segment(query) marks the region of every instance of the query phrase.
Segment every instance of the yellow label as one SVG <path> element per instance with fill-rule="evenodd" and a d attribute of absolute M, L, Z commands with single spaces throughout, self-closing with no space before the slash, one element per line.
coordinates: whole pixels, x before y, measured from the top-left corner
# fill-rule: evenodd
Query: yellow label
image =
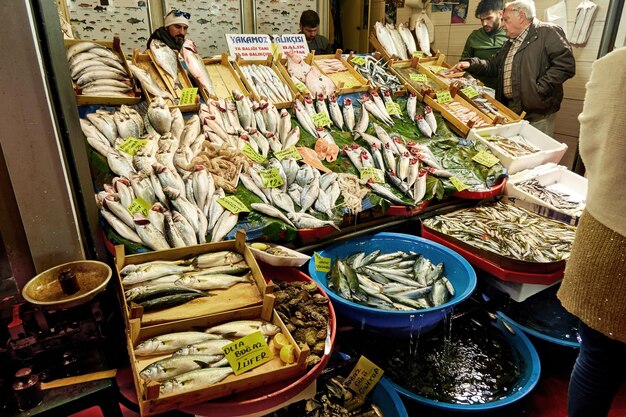
<path fill-rule="evenodd" d="M 401 111 L 400 106 L 398 103 L 392 102 L 386 102 L 385 105 L 388 114 L 391 115 L 401 115 Z"/>
<path fill-rule="evenodd" d="M 277 168 L 272 168 L 268 169 L 260 170 L 260 175 L 262 179 L 264 188 L 276 188 L 282 186 L 284 183 L 279 171 Z"/>
<path fill-rule="evenodd" d="M 178 103 L 179 107 L 181 105 L 186 105 L 195 104 L 196 100 L 196 96 L 198 91 L 198 88 L 194 87 L 192 88 L 183 88 L 181 91 L 180 98 Z"/>
<path fill-rule="evenodd" d="M 250 212 L 247 206 L 240 200 L 235 196 L 229 196 L 220 198 L 216 201 L 227 210 L 234 214 L 242 212 Z"/>
<path fill-rule="evenodd" d="M 257 152 L 247 143 L 246 143 L 242 149 L 242 152 L 249 158 L 253 161 L 256 162 L 261 163 L 265 162 L 266 158 Z"/>
<path fill-rule="evenodd" d="M 452 101 L 453 99 L 451 95 L 450 91 L 446 90 L 444 91 L 440 91 L 436 93 L 437 101 L 439 104 L 443 104 Z"/>
<path fill-rule="evenodd" d="M 351 62 L 355 64 L 356 65 L 361 66 L 365 65 L 366 61 L 364 57 L 362 56 L 356 56 L 351 59 Z"/>
<path fill-rule="evenodd" d="M 462 191 L 468 189 L 469 187 L 465 184 L 459 178 L 452 176 L 454 177 L 450 177 L 450 180 L 454 186 L 457 190 L 458 191 Z"/>
<path fill-rule="evenodd" d="M 361 356 L 355 367 L 345 380 L 343 385 L 347 386 L 355 392 L 362 396 L 367 395 L 376 385 L 382 376 L 384 372 L 381 368 L 363 356 Z"/>
<path fill-rule="evenodd" d="M 228 362 L 233 370 L 234 374 L 238 375 L 261 365 L 267 362 L 273 358 L 273 354 L 269 348 L 262 333 L 259 331 L 239 339 L 223 347 L 222 349 Z"/>
<path fill-rule="evenodd" d="M 411 81 L 422 82 L 427 82 L 428 77 L 424 74 L 413 73 L 409 74 L 409 76 Z"/>
<path fill-rule="evenodd" d="M 131 215 L 138 213 L 140 213 L 147 217 L 150 209 L 151 209 L 151 205 L 140 197 L 136 197 L 127 208 Z"/>
<path fill-rule="evenodd" d="M 429 70 L 434 73 L 437 74 L 442 71 L 447 69 L 445 67 L 434 65 L 428 67 Z"/>
<path fill-rule="evenodd" d="M 326 112 L 319 112 L 321 113 L 317 113 L 312 117 L 314 125 L 317 127 L 324 126 L 331 124 L 332 124 L 332 122 L 329 116 Z"/>
<path fill-rule="evenodd" d="M 331 258 L 327 258 L 320 255 L 316 252 L 314 252 L 314 256 L 316 271 L 323 272 L 329 272 L 331 269 Z"/>
<path fill-rule="evenodd" d="M 385 183 L 384 174 L 382 170 L 372 167 L 363 167 L 360 172 L 360 179 L 371 179 L 375 182 L 380 184 Z"/>
<path fill-rule="evenodd" d="M 471 85 L 460 90 L 468 99 L 471 99 L 479 95 L 479 92 L 473 87 Z"/>
<path fill-rule="evenodd" d="M 138 139 L 133 137 L 129 137 L 121 143 L 118 148 L 122 151 L 130 155 L 135 155 L 136 152 L 147 143 L 147 139 Z"/>
<path fill-rule="evenodd" d="M 479 152 L 471 159 L 478 163 L 490 168 L 499 162 L 500 162 L 498 158 L 490 152 L 483 150 Z"/>
<path fill-rule="evenodd" d="M 413 57 L 417 57 L 422 58 L 424 57 L 424 53 L 421 51 L 414 51 L 412 54 Z"/>
<path fill-rule="evenodd" d="M 298 151 L 295 146 L 290 146 L 292 147 L 276 152 L 274 152 L 274 155 L 278 161 L 282 161 L 281 160 L 286 158 L 291 157 L 295 158 L 296 160 L 300 160 L 303 158 L 302 157 Z"/>
<path fill-rule="evenodd" d="M 309 93 L 310 95 L 310 92 L 304 83 L 300 82 L 296 82 L 295 85 L 298 90 L 302 93 L 305 94 Z"/>

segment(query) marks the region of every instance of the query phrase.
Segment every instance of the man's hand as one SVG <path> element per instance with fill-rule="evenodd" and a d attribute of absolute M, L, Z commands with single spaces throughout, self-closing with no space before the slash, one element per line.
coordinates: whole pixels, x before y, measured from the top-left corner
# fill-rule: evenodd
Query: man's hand
<path fill-rule="evenodd" d="M 457 63 L 457 64 L 450 68 L 450 71 L 453 72 L 462 72 L 466 70 L 470 65 L 470 63 L 466 61 L 461 61 Z"/>

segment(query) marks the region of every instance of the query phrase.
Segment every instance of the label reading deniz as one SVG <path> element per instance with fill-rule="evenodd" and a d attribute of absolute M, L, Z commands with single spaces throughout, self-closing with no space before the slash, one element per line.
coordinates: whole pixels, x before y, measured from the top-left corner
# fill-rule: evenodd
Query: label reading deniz
<path fill-rule="evenodd" d="M 226 345 L 222 349 L 227 360 L 232 368 L 235 375 L 238 375 L 261 365 L 272 359 L 273 355 L 266 342 L 263 334 L 259 331 L 239 339 L 230 344 Z"/>

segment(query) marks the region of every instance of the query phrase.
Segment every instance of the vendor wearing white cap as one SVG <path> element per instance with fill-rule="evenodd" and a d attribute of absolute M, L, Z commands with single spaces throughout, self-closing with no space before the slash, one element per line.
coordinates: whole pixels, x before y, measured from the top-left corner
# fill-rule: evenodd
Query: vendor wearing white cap
<path fill-rule="evenodd" d="M 190 15 L 188 12 L 184 12 L 177 9 L 172 9 L 165 17 L 164 26 L 159 28 L 153 32 L 148 40 L 147 47 L 149 50 L 151 41 L 154 39 L 160 40 L 172 49 L 180 51 L 185 40 L 185 36 L 187 33 L 189 23 Z"/>

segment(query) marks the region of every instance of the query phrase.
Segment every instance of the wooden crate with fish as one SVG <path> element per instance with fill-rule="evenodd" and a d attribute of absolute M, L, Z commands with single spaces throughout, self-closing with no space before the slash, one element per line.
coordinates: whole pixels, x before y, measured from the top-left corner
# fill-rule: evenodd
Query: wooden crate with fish
<path fill-rule="evenodd" d="M 480 111 L 488 117 L 493 120 L 493 124 L 505 124 L 517 122 L 524 119 L 526 113 L 523 112 L 519 115 L 488 94 L 479 92 L 475 87 L 464 87 L 453 83 L 452 87 L 457 88 L 458 94 Z"/>
<path fill-rule="evenodd" d="M 466 137 L 472 128 L 488 127 L 493 125 L 493 120 L 478 110 L 454 91 L 441 90 L 433 99 L 430 95 L 424 96 L 423 102 L 441 113 L 445 120 L 449 122 L 453 131 L 462 136 Z M 445 93 L 450 93 L 451 100 L 446 102 Z"/>
<path fill-rule="evenodd" d="M 290 78 L 286 78 L 274 64 L 272 55 L 268 55 L 267 59 L 263 60 L 247 60 L 241 59 L 238 55 L 233 64 L 236 71 L 243 83 L 256 101 L 267 100 L 272 102 L 276 108 L 280 109 L 292 107 L 296 96 L 300 93 Z"/>
<path fill-rule="evenodd" d="M 183 112 L 198 112 L 200 104 L 200 98 L 198 94 L 194 97 L 194 102 L 190 104 L 178 104 L 182 96 L 182 89 L 194 87 L 191 82 L 179 59 L 176 57 L 177 73 L 177 85 L 171 76 L 158 64 L 154 53 L 150 50 L 142 52 L 135 48 L 132 58 L 132 64 L 143 72 L 136 71 L 135 75 L 142 83 L 144 94 L 148 103 L 152 102 L 157 95 L 162 96 L 170 108 L 178 107 Z M 150 88 L 143 83 L 152 83 Z"/>
<path fill-rule="evenodd" d="M 408 90 L 402 79 L 396 74 L 391 71 L 389 63 L 384 58 L 380 52 L 376 52 L 371 55 L 371 59 L 375 62 L 367 62 L 364 56 L 363 61 L 359 61 L 359 56 L 351 52 L 346 61 L 372 85 L 379 88 L 384 87 L 388 88 L 393 92 L 393 97 L 400 97 L 408 95 Z"/>
<path fill-rule="evenodd" d="M 358 92 L 366 92 L 370 87 L 368 81 L 359 73 L 341 56 L 342 52 L 340 49 L 334 55 L 316 55 L 310 54 L 305 58 L 305 62 L 310 65 L 314 65 L 321 73 L 331 79 L 337 88 L 336 95 L 340 95 Z"/>
<path fill-rule="evenodd" d="M 216 97 L 211 97 L 203 91 L 201 92 L 205 102 L 212 98 L 222 98 L 220 99 L 233 98 L 231 90 L 239 90 L 245 96 L 250 96 L 249 92 L 230 62 L 228 58 L 228 53 L 223 53 L 220 58 L 204 58 L 203 62 L 209 75 L 214 88 Z"/>
<path fill-rule="evenodd" d="M 75 93 L 77 105 L 120 105 L 124 104 L 131 105 L 141 101 L 141 92 L 135 83 L 130 71 L 123 52 L 120 46 L 120 39 L 116 36 L 113 41 L 92 41 L 69 39 L 64 40 L 73 88 Z"/>
<path fill-rule="evenodd" d="M 408 91 L 416 95 L 419 101 L 424 101 L 424 96 L 429 95 L 434 96 L 436 92 L 448 88 L 446 86 L 424 72 L 424 69 L 420 69 L 418 66 L 418 61 L 416 58 L 410 61 L 397 61 L 393 60 L 389 61 L 390 70 L 402 80 L 406 86 Z"/>
<path fill-rule="evenodd" d="M 238 232 L 235 240 L 198 245 L 126 256 L 123 245 L 116 246 L 115 260 L 124 307 L 124 314 L 131 329 L 151 327 L 159 324 L 215 314 L 235 309 L 258 305 L 263 305 L 271 309 L 273 301 L 273 285 L 266 283 L 253 255 L 245 243 L 245 232 Z"/>
<path fill-rule="evenodd" d="M 304 373 L 309 349 L 306 345 L 301 347 L 295 340 L 285 324 L 274 310 L 265 306 L 255 306 L 242 309 L 227 311 L 208 317 L 197 318 L 140 329 L 132 329 L 128 334 L 127 345 L 141 416 L 158 414 L 175 409 L 185 409 L 192 406 L 197 410 L 201 403 L 295 377 Z M 268 350 L 264 350 L 261 341 L 240 350 L 245 361 L 241 361 L 233 368 L 224 357 L 223 347 L 251 333 L 257 333 L 258 338 L 267 340 Z M 253 361 L 261 362 L 267 358 L 271 358 L 258 366 L 241 373 L 235 372 L 240 364 L 244 366 Z"/>

